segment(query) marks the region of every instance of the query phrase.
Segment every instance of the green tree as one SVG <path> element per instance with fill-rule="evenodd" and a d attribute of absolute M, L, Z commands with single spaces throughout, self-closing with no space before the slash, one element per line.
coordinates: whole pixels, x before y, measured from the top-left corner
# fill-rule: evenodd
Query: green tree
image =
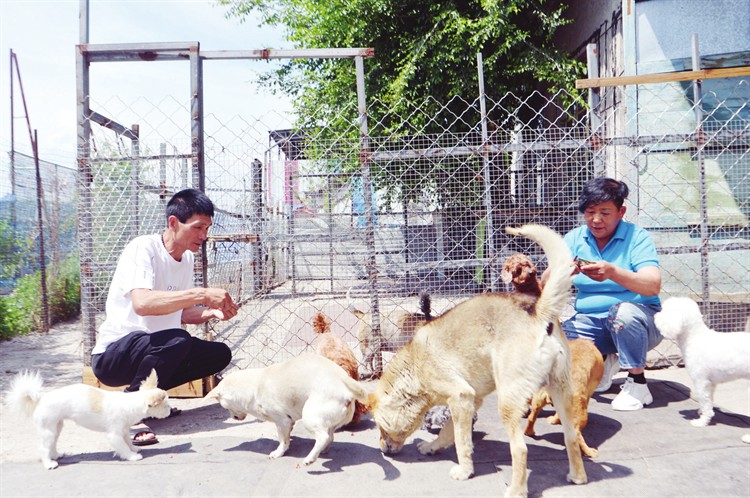
<path fill-rule="evenodd" d="M 573 91 L 574 78 L 583 71 L 582 65 L 554 47 L 552 37 L 558 27 L 570 22 L 563 17 L 565 6 L 558 1 L 536 0 L 490 0 L 431 2 L 419 0 L 218 0 L 228 8 L 227 16 L 244 19 L 252 12 L 261 13 L 261 23 L 285 28 L 289 39 L 299 48 L 348 47 L 374 47 L 376 57 L 366 61 L 367 102 L 380 101 L 383 111 L 369 107 L 371 122 L 378 124 L 378 134 L 399 133 L 397 117 L 408 115 L 411 127 L 422 132 L 462 131 L 463 120 L 437 117 L 461 115 L 477 93 L 476 53 L 481 51 L 484 61 L 485 87 L 489 96 L 503 96 L 509 91 L 523 99 L 536 90 L 553 92 L 561 88 Z M 338 134 L 348 129 L 356 135 L 356 104 L 342 112 L 342 103 L 356 103 L 355 73 L 351 61 L 325 59 L 305 60 L 289 61 L 277 71 L 265 75 L 262 80 L 294 97 L 300 128 L 308 132 L 322 126 Z M 416 102 L 422 113 L 410 112 Z M 508 109 L 494 109 L 498 114 Z"/>

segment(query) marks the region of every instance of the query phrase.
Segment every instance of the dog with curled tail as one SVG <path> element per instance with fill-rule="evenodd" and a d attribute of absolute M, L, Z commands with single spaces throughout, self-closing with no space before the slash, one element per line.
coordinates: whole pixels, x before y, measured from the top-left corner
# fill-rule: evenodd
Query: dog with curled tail
<path fill-rule="evenodd" d="M 561 418 L 568 460 L 568 481 L 578 484 L 586 483 L 587 478 L 573 420 L 574 416 L 570 352 L 559 319 L 568 302 L 572 280 L 572 258 L 561 236 L 549 228 L 539 225 L 526 225 L 519 228 L 505 228 L 512 235 L 528 237 L 541 245 L 549 261 L 550 276 L 538 299 L 514 293 L 483 294 L 470 298 L 422 326 L 411 342 L 398 351 L 388 364 L 370 399 L 370 412 L 380 432 L 380 448 L 384 454 L 396 454 L 402 449 L 408 437 L 419 428 L 428 409 L 441 403 L 450 407 L 451 417 L 435 439 L 417 444 L 418 452 L 428 455 L 455 445 L 458 463 L 450 469 L 450 477 L 457 480 L 466 480 L 474 474 L 472 433 L 471 426 L 473 416 L 487 395 L 497 390 L 498 410 L 509 438 L 512 466 L 511 481 L 505 496 L 527 496 L 527 448 L 521 423 L 533 394 L 545 384 Z"/>
<path fill-rule="evenodd" d="M 167 418 L 170 413 L 167 392 L 157 387 L 157 374 L 154 370 L 142 383 L 139 390 L 134 392 L 109 391 L 82 384 L 75 384 L 45 392 L 40 372 L 23 372 L 14 377 L 6 396 L 6 404 L 13 410 L 32 418 L 40 437 L 42 462 L 46 470 L 58 468 L 57 442 L 65 420 L 71 420 L 81 427 L 107 434 L 107 438 L 116 455 L 124 460 L 135 461 L 143 458 L 138 448 L 133 445 L 130 436 L 130 427 L 145 418 Z"/>

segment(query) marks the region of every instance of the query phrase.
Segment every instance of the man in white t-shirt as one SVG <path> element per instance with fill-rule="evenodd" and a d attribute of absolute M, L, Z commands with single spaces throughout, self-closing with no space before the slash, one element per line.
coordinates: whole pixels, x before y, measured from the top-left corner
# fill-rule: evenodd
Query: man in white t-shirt
<path fill-rule="evenodd" d="M 200 190 L 186 189 L 175 194 L 169 201 L 166 208 L 167 226 L 163 233 L 137 237 L 127 244 L 118 261 L 106 302 L 106 317 L 98 332 L 97 342 L 92 352 L 92 366 L 94 374 L 105 385 L 114 386 L 127 385 L 126 392 L 138 390 L 142 381 L 155 369 L 158 375 L 159 387 L 166 390 L 220 372 L 231 361 L 231 352 L 227 344 L 198 339 L 182 328 L 182 324 L 201 324 L 212 318 L 227 320 L 237 315 L 238 307 L 225 289 L 195 287 L 193 280 L 194 254 L 207 238 L 215 210 L 212 201 Z M 131 429 L 134 445 L 144 445 L 158 442 L 152 431 L 142 423 Z"/>

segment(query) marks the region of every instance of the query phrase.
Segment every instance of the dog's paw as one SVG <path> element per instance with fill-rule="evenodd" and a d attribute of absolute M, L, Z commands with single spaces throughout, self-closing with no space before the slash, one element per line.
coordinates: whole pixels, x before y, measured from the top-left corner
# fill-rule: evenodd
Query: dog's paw
<path fill-rule="evenodd" d="M 526 498 L 528 494 L 527 491 L 523 490 L 519 490 L 511 488 L 508 488 L 504 494 L 504 498 Z"/>
<path fill-rule="evenodd" d="M 308 466 L 315 462 L 317 458 L 306 457 L 303 462 L 303 465 Z"/>
<path fill-rule="evenodd" d="M 276 459 L 284 455 L 285 453 L 285 449 L 279 448 L 270 453 L 268 456 L 269 459 Z"/>
<path fill-rule="evenodd" d="M 123 458 L 128 461 L 135 461 L 142 460 L 143 456 L 139 453 L 135 452 L 135 453 L 129 455 L 125 455 Z"/>
<path fill-rule="evenodd" d="M 585 473 L 586 472 L 581 472 L 581 474 L 577 476 L 571 473 L 567 473 L 567 482 L 569 482 L 575 484 L 585 484 L 587 481 L 587 477 Z"/>
<path fill-rule="evenodd" d="M 423 455 L 431 455 L 437 452 L 438 448 L 434 443 L 434 441 L 430 442 L 431 441 L 422 441 L 417 444 L 417 448 L 419 452 Z"/>
<path fill-rule="evenodd" d="M 691 425 L 695 427 L 705 427 L 709 424 L 710 420 L 710 419 L 702 417 L 699 418 L 691 421 Z"/>
<path fill-rule="evenodd" d="M 590 458 L 596 458 L 598 455 L 598 449 L 587 447 L 583 448 L 582 446 L 581 450 L 583 455 Z"/>
<path fill-rule="evenodd" d="M 466 480 L 470 478 L 474 473 L 473 466 L 468 466 L 456 465 L 451 468 L 449 473 L 450 477 L 455 480 Z"/>
<path fill-rule="evenodd" d="M 58 462 L 55 460 L 47 459 L 43 459 L 42 462 L 45 469 L 50 470 L 56 469 L 58 466 Z"/>

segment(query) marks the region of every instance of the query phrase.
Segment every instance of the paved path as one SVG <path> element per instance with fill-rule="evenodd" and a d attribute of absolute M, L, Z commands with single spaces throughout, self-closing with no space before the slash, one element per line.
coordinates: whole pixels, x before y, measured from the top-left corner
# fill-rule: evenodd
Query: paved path
<path fill-rule="evenodd" d="M 507 438 L 497 417 L 494 395 L 487 398 L 479 414 L 474 436 L 476 476 L 465 482 L 452 481 L 447 473 L 456 460 L 453 449 L 428 458 L 419 454 L 413 441 L 435 437 L 427 431 L 417 431 L 397 457 L 384 457 L 377 448 L 378 431 L 368 417 L 353 431 L 339 431 L 329 451 L 308 468 L 301 465 L 313 441 L 301 426 L 295 429 L 288 455 L 272 462 L 266 456 L 276 445 L 273 424 L 249 420 L 238 422 L 230 421 L 222 408 L 203 399 L 176 399 L 173 403 L 184 410 L 181 416 L 150 423 L 162 442 L 142 449 L 144 459 L 138 462 L 115 461 L 104 436 L 69 423 L 63 429 L 58 448 L 66 454 L 55 471 L 44 470 L 39 460 L 36 435 L 30 422 L 0 407 L 0 497 L 231 496 L 409 497 L 420 496 L 502 496 L 509 482 L 511 470 Z M 741 443 L 741 436 L 750 432 L 750 381 L 737 381 L 720 386 L 715 397 L 720 408 L 711 426 L 697 429 L 688 422 L 697 416 L 697 403 L 690 398 L 690 382 L 683 368 L 647 371 L 655 401 L 648 409 L 626 413 L 612 411 L 610 405 L 625 374 L 619 373 L 610 392 L 595 396 L 590 405 L 590 421 L 584 434 L 589 444 L 601 450 L 597 459 L 584 459 L 590 483 L 580 486 L 566 484 L 567 462 L 559 427 L 549 426 L 542 417 L 536 424 L 537 437 L 526 439 L 529 450 L 529 496 L 618 496 L 716 496 L 750 497 L 750 444 Z M 53 387 L 80 380 L 80 331 L 74 323 L 58 327 L 46 336 L 29 336 L 0 344 L 0 389 L 5 390 L 12 375 L 23 368 L 43 368 L 45 380 Z"/>

